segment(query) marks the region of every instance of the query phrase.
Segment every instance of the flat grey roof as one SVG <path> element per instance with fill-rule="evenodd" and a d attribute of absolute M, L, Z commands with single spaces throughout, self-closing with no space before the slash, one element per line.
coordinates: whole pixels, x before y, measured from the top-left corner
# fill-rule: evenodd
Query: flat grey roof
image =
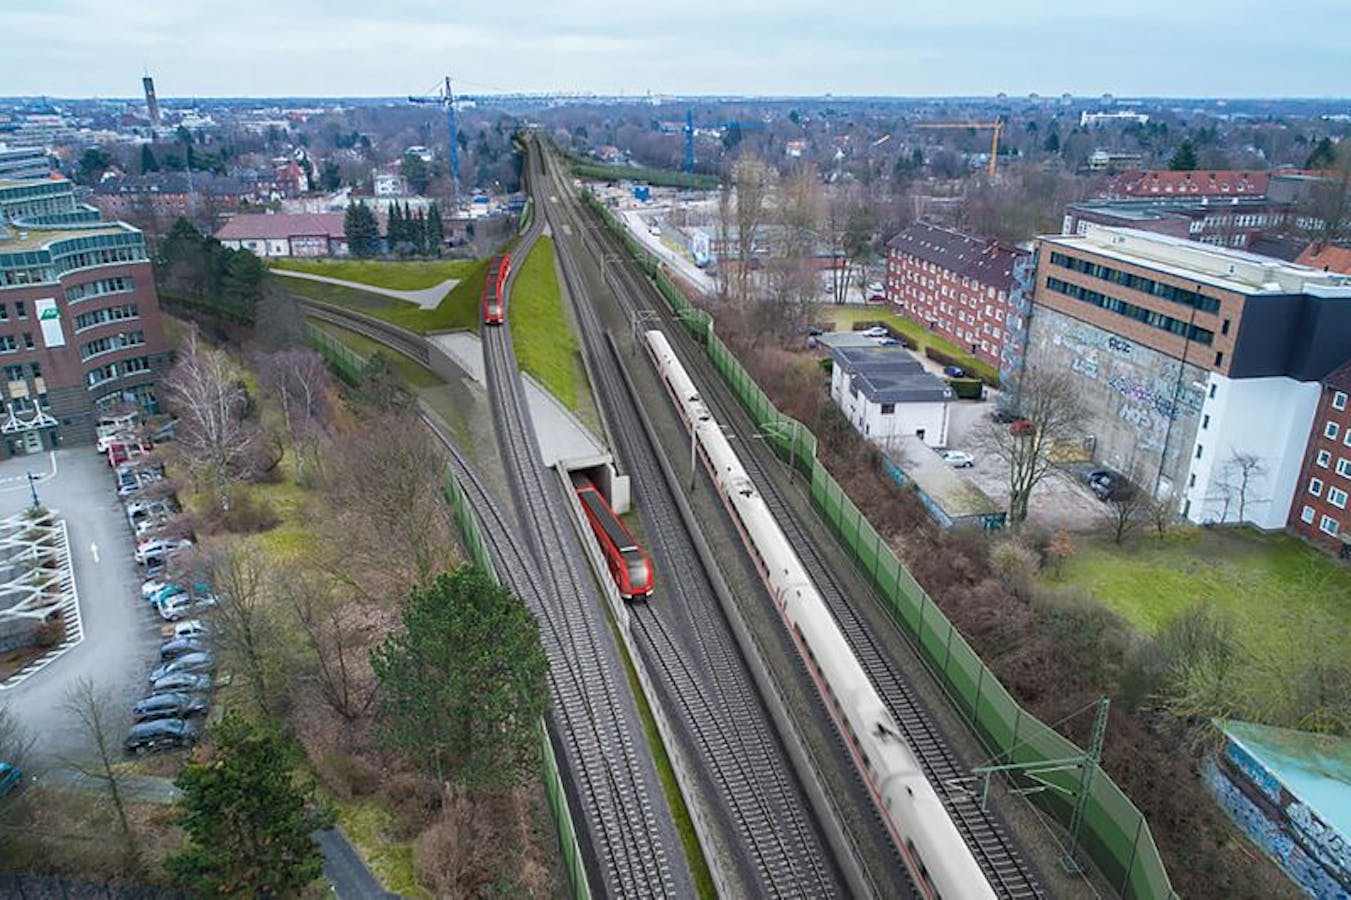
<path fill-rule="evenodd" d="M 864 345 L 831 346 L 833 362 L 871 402 L 882 403 L 915 402 L 932 402 L 952 399 L 952 391 L 944 381 L 926 371 L 918 359 L 900 345 L 878 346 L 874 341 Z"/>

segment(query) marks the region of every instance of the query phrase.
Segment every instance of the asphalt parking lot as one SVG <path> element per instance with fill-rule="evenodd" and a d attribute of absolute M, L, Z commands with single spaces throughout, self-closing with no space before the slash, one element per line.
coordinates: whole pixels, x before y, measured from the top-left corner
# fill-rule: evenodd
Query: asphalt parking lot
<path fill-rule="evenodd" d="M 1072 471 L 1052 470 L 1033 491 L 1029 505 L 1028 524 L 1049 530 L 1063 528 L 1075 532 L 1098 531 L 1108 524 L 1106 505 L 1093 496 L 1087 487 L 1077 481 Z M 996 406 L 991 398 L 983 401 L 956 401 L 950 407 L 948 448 L 966 451 L 974 457 L 974 466 L 959 471 L 1006 510 L 1009 496 L 1007 467 L 1004 462 L 981 446 L 981 432 L 990 422 L 989 416 Z"/>
<path fill-rule="evenodd" d="M 31 500 L 26 473 L 31 472 L 40 478 L 36 486 L 40 502 L 66 520 L 84 633 L 83 641 L 16 686 L 0 691 L 0 699 L 35 736 L 35 771 L 90 752 L 87 739 L 63 707 L 70 687 L 85 676 L 115 695 L 120 723 L 130 725 L 129 707 L 146 692 L 148 672 L 156 660 L 161 624 L 150 608 L 139 599 L 140 572 L 133 559 L 134 540 L 114 488 L 107 461 L 91 447 L 80 446 L 44 454 L 0 461 L 0 517 L 30 506 Z M 125 731 L 120 728 L 114 739 L 120 744 Z"/>

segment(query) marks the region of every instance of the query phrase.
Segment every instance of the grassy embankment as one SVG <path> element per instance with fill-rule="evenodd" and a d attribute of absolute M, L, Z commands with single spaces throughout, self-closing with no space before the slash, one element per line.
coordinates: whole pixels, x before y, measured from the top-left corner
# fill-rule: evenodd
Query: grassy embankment
<path fill-rule="evenodd" d="M 1076 537 L 1077 553 L 1063 563 L 1063 583 L 1083 588 L 1144 633 L 1155 633 L 1184 611 L 1203 604 L 1232 619 L 1235 639 L 1249 661 L 1240 679 L 1252 696 L 1275 696 L 1293 661 L 1307 655 L 1310 641 L 1327 643 L 1326 651 L 1351 655 L 1351 647 L 1335 638 L 1351 630 L 1351 571 L 1290 535 L 1261 533 L 1251 529 L 1175 529 L 1162 538 L 1143 534 L 1118 546 L 1108 536 Z"/>
<path fill-rule="evenodd" d="M 272 268 L 283 269 L 328 277 L 396 290 L 421 290 L 433 287 L 451 279 L 461 279 L 473 268 L 473 260 L 421 260 L 394 262 L 360 259 L 278 259 L 270 262 Z"/>
<path fill-rule="evenodd" d="M 852 306 L 829 306 L 822 309 L 822 317 L 831 321 L 836 329 L 848 331 L 855 322 L 866 321 L 878 321 L 884 323 L 913 342 L 921 355 L 928 346 L 961 360 L 961 365 L 971 373 L 997 380 L 998 373 L 992 365 L 971 356 L 946 339 L 929 331 L 921 325 L 905 317 L 890 311 L 884 306 Z"/>
<path fill-rule="evenodd" d="M 397 285 L 406 285 L 430 278 L 425 267 L 435 265 L 453 267 L 460 280 L 433 309 L 424 309 L 410 302 L 352 287 L 281 276 L 272 276 L 274 284 L 301 298 L 348 308 L 421 333 L 454 330 L 478 330 L 479 308 L 483 283 L 489 260 L 474 261 L 420 262 L 389 262 L 368 260 L 323 264 L 359 266 L 355 273 L 361 277 L 361 283 L 395 289 Z M 432 284 L 440 283 L 445 278 L 437 278 Z"/>
<path fill-rule="evenodd" d="M 519 269 L 510 292 L 507 312 L 516 354 L 522 370 L 533 376 L 570 410 L 577 411 L 579 407 L 579 386 L 585 382 L 578 342 L 565 313 L 555 265 L 553 241 L 541 236 Z"/>

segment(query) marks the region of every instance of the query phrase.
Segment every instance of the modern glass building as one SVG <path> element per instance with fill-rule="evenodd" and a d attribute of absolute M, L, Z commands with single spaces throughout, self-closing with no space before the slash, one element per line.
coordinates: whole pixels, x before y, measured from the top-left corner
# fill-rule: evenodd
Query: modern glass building
<path fill-rule="evenodd" d="M 124 223 L 100 221 L 99 211 L 76 201 L 71 183 L 63 180 L 0 180 L 0 404 L 0 456 L 37 452 L 71 443 L 92 442 L 99 416 L 132 407 L 151 413 L 159 411 L 156 390 L 159 375 L 169 362 L 152 272 L 142 232 Z"/>

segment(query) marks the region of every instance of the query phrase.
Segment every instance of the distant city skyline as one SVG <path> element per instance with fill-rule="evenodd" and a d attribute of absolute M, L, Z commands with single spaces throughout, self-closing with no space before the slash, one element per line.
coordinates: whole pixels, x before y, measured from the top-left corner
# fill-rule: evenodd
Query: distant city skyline
<path fill-rule="evenodd" d="M 8 51 L 3 94 L 63 97 L 135 97 L 144 71 L 154 76 L 162 97 L 393 96 L 424 92 L 447 71 L 464 93 L 544 93 L 928 96 L 1010 94 L 1205 97 L 1351 97 L 1344 28 L 1351 20 L 1344 0 L 1309 0 L 1296 15 L 1272 0 L 1180 1 L 1142 0 L 1128 6 L 1089 9 L 1041 0 L 1019 5 L 983 0 L 911 10 L 899 3 L 863 2 L 825 6 L 811 0 L 779 0 L 768 14 L 756 0 L 648 0 L 642 3 L 590 0 L 557 3 L 511 0 L 453 11 L 429 0 L 396 0 L 382 6 L 345 0 L 294 0 L 286 5 L 243 1 L 221 8 L 159 0 L 113 6 L 101 0 L 51 0 L 1 12 Z"/>

